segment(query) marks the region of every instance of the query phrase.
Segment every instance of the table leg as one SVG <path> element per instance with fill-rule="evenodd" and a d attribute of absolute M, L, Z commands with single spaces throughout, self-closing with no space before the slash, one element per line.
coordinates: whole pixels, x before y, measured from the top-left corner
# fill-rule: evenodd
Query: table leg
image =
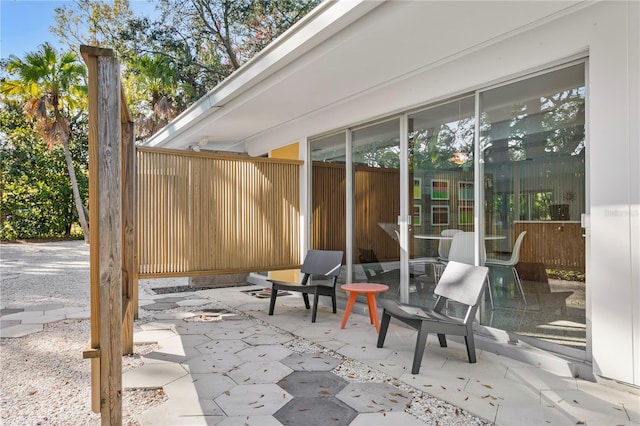
<path fill-rule="evenodd" d="M 370 325 L 375 325 L 373 313 L 374 313 L 375 303 L 375 298 L 373 298 L 373 303 L 372 300 L 373 293 L 366 293 L 367 300 L 369 313 L 370 321 Z"/>
<path fill-rule="evenodd" d="M 375 325 L 377 333 L 378 332 L 379 334 L 380 328 L 378 317 L 376 301 L 374 293 L 367 293 L 367 296 L 371 323 Z"/>
<path fill-rule="evenodd" d="M 359 292 L 353 291 L 349 292 L 349 296 L 345 310 L 343 318 L 341 325 L 341 329 L 344 329 L 346 325 L 348 319 L 357 297 L 358 293 Z"/>

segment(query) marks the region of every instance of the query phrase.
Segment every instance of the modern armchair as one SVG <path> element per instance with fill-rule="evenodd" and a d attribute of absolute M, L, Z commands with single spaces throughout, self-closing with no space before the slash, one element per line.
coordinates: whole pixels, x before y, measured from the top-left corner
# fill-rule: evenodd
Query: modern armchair
<path fill-rule="evenodd" d="M 472 326 L 483 292 L 486 287 L 488 268 L 449 261 L 434 291 L 438 298 L 433 309 L 417 307 L 390 300 L 381 300 L 380 304 L 384 307 L 377 345 L 378 349 L 383 347 L 391 318 L 397 319 L 413 328 L 418 330 L 411 373 L 418 374 L 420 369 L 428 333 L 437 333 L 441 347 L 447 347 L 446 334 L 465 336 L 468 357 L 470 363 L 476 363 L 475 344 Z M 446 309 L 448 301 L 454 301 L 466 306 L 466 310 L 462 318 L 454 317 L 447 315 Z"/>
<path fill-rule="evenodd" d="M 279 290 L 298 292 L 302 293 L 306 309 L 310 309 L 310 305 L 308 295 L 313 293 L 314 297 L 312 316 L 312 323 L 315 323 L 319 296 L 329 296 L 332 300 L 333 313 L 337 313 L 336 298 L 336 289 L 337 279 L 341 271 L 343 254 L 343 251 L 311 250 L 307 253 L 300 272 L 304 274 L 300 283 L 292 283 L 270 280 L 272 283 L 272 287 L 269 310 L 269 315 L 273 315 L 274 309 Z M 321 276 L 329 280 L 329 284 L 324 280 L 314 283 L 312 276 Z M 308 283 L 311 278 L 312 282 Z"/>
<path fill-rule="evenodd" d="M 454 261 L 471 265 L 475 263 L 475 232 L 459 232 L 454 235 L 452 241 L 449 253 L 449 261 Z M 493 296 L 491 290 L 491 286 L 488 275 L 487 276 L 488 290 L 487 290 L 489 297 L 492 310 L 494 306 Z M 486 258 L 486 249 L 484 243 L 481 246 L 481 259 L 480 257 L 481 264 Z"/>

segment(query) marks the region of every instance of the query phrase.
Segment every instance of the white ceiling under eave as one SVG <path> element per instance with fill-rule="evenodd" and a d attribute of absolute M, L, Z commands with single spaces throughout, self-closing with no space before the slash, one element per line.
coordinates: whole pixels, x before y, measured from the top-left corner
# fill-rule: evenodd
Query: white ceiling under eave
<path fill-rule="evenodd" d="M 336 129 L 370 117 L 359 117 L 358 111 L 351 108 L 340 112 L 345 101 L 379 89 L 397 80 L 469 52 L 519 31 L 523 31 L 582 2 L 578 1 L 555 2 L 523 1 L 496 2 L 474 1 L 397 1 L 380 3 L 367 1 L 340 1 L 326 3 L 268 48 L 149 140 L 145 145 L 178 149 L 200 144 L 207 149 L 245 151 L 245 144 L 250 145 L 249 154 L 256 155 L 267 153 L 273 141 L 260 141 L 269 133 L 278 134 L 280 144 L 292 143 L 300 137 Z M 308 120 L 318 113 L 333 108 L 337 109 L 330 119 Z M 306 128 L 301 131 L 294 123 L 304 121 Z"/>

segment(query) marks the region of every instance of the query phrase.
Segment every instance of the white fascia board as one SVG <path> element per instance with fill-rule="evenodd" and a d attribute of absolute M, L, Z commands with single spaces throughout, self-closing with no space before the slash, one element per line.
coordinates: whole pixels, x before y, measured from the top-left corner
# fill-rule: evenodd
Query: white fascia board
<path fill-rule="evenodd" d="M 143 144 L 147 146 L 170 147 L 182 144 L 178 140 L 192 127 L 213 114 L 227 103 L 253 88 L 262 81 L 309 51 L 356 20 L 380 5 L 383 1 L 359 0 L 340 0 L 338 1 L 327 1 L 321 4 L 228 77 Z"/>

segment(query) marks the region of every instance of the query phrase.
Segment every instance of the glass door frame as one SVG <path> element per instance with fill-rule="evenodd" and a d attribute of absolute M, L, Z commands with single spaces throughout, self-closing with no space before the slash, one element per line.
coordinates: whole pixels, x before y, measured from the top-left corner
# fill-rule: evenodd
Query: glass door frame
<path fill-rule="evenodd" d="M 480 247 L 484 244 L 485 224 L 485 214 L 484 155 L 481 143 L 481 98 L 483 93 L 496 88 L 581 63 L 584 63 L 584 81 L 586 93 L 585 134 L 585 201 L 583 221 L 587 279 L 586 284 L 586 314 L 589 318 L 591 309 L 588 274 L 589 262 L 590 231 L 588 224 L 590 201 L 589 138 L 589 63 L 588 58 L 582 57 L 521 75 L 522 76 L 462 94 L 446 100 L 367 122 L 341 130 L 345 132 L 345 152 L 346 174 L 345 185 L 347 197 L 345 201 L 346 213 L 346 279 L 350 281 L 354 279 L 355 269 L 353 254 L 356 249 L 354 240 L 355 188 L 355 167 L 353 163 L 353 146 L 354 132 L 365 127 L 396 119 L 399 124 L 399 213 L 397 220 L 399 235 L 400 300 L 408 303 L 410 286 L 411 228 L 412 224 L 411 197 L 413 185 L 411 181 L 410 152 L 409 117 L 417 111 L 459 98 L 473 96 L 475 115 L 473 142 L 473 178 L 475 193 L 473 202 L 475 238 L 474 264 L 481 265 L 484 261 L 481 257 Z M 575 351 L 565 351 L 562 345 L 548 344 L 541 340 L 522 336 L 519 341 L 554 352 L 569 355 L 578 359 L 591 360 L 591 327 L 587 323 L 586 338 L 586 348 L 582 356 Z M 481 324 L 478 329 L 483 334 L 492 336 L 498 340 L 511 340 L 509 332 Z"/>
<path fill-rule="evenodd" d="M 409 225 L 412 221 L 409 210 L 409 195 L 410 191 L 409 180 L 409 148 L 408 125 L 408 118 L 409 114 L 405 113 L 400 118 L 400 215 L 398 216 L 399 236 L 400 262 L 400 301 L 403 303 L 409 303 L 409 260 L 410 256 L 409 247 Z"/>

